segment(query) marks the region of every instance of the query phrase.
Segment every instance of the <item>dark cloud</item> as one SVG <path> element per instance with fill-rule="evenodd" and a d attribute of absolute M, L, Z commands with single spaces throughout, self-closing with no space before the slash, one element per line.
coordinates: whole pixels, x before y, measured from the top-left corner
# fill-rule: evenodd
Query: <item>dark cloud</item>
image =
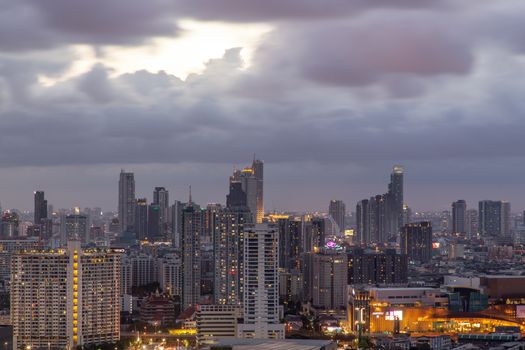
<path fill-rule="evenodd" d="M 173 37 L 179 33 L 176 23 L 175 8 L 170 0 L 153 0 L 149 1 L 131 0 L 116 0 L 110 1 L 96 0 L 92 1 L 72 0 L 22 0 L 14 2 L 7 0 L 0 0 L 0 51 L 21 51 L 46 49 L 69 44 L 118 45 L 129 45 L 143 42 L 154 37 L 163 36 Z"/>
<path fill-rule="evenodd" d="M 122 164 L 148 179 L 144 183 L 170 186 L 169 181 L 177 182 L 176 193 L 182 197 L 189 182 L 202 189 L 202 201 L 221 201 L 232 163 L 243 165 L 254 151 L 268 163 L 269 208 L 309 208 L 320 209 L 333 195 L 344 195 L 349 207 L 360 197 L 383 192 L 391 164 L 401 163 L 407 166 L 407 188 L 418 189 L 407 196 L 411 204 L 431 209 L 436 195 L 436 207 L 462 196 L 457 192 L 462 184 L 470 201 L 478 193 L 484 197 L 498 194 L 485 189 L 503 182 L 522 189 L 525 103 L 521 95 L 525 84 L 519 77 L 525 73 L 522 53 L 522 37 L 513 33 L 525 22 L 508 0 L 501 6 L 482 0 L 477 7 L 461 5 L 450 10 L 448 1 L 436 8 L 427 1 L 336 1 L 322 4 L 314 1 L 269 1 L 253 2 L 225 0 L 194 2 L 111 2 L 21 1 L 16 4 L 0 2 L 0 97 L 0 179 L 23 186 L 15 172 L 28 169 L 36 175 L 24 174 L 24 183 L 46 185 L 58 191 L 61 178 L 69 190 L 75 182 L 65 180 L 68 174 L 85 182 L 78 185 L 86 193 L 91 181 L 105 190 L 92 194 L 111 208 L 111 199 L 99 199 L 114 188 L 115 173 Z M 69 68 L 76 55 L 66 45 L 74 43 L 133 45 L 153 37 L 175 34 L 177 18 L 187 16 L 199 19 L 245 22 L 270 20 L 275 30 L 261 39 L 250 67 L 244 67 L 240 48 L 227 49 L 224 56 L 207 61 L 201 74 L 191 74 L 184 81 L 163 71 L 155 73 L 142 70 L 115 76 L 112 70 L 100 62 L 87 72 L 46 87 L 39 82 L 40 76 L 58 76 Z M 507 185 L 500 196 L 525 205 Z M 29 22 L 25 27 L 5 18 L 22 18 Z M 14 197 L 13 192 L 2 189 L 0 196 Z M 426 183 L 442 190 L 425 190 Z M 42 177 L 54 179 L 40 183 Z"/>

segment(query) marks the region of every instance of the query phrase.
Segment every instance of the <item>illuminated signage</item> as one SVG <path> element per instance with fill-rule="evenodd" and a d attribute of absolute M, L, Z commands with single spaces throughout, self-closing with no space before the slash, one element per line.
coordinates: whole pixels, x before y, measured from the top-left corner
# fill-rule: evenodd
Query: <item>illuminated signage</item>
<path fill-rule="evenodd" d="M 403 311 L 401 310 L 390 310 L 385 313 L 385 320 L 393 321 L 397 319 L 398 320 L 402 320 L 403 318 Z"/>

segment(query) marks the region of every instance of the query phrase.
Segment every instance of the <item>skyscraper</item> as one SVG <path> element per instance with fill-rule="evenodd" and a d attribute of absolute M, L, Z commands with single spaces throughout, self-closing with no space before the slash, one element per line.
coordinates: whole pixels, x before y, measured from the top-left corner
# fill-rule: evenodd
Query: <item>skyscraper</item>
<path fill-rule="evenodd" d="M 498 201 L 484 200 L 479 202 L 479 212 L 478 216 L 479 224 L 479 233 L 483 236 L 510 236 L 510 202 Z"/>
<path fill-rule="evenodd" d="M 284 325 L 279 323 L 279 289 L 278 266 L 278 231 L 276 226 L 265 223 L 245 225 L 244 236 L 244 323 L 239 326 L 239 336 L 243 338 L 267 338 L 280 339 L 284 338 Z"/>
<path fill-rule="evenodd" d="M 387 194 L 388 198 L 387 211 L 387 225 L 388 227 L 387 232 L 389 236 L 397 236 L 402 226 L 403 216 L 404 185 L 403 183 L 404 171 L 403 167 L 396 165 L 393 168 Z"/>
<path fill-rule="evenodd" d="M 329 206 L 329 211 L 328 209 L 329 214 L 335 222 L 337 224 L 339 232 L 343 232 L 345 228 L 345 223 L 346 207 L 343 201 L 339 200 L 331 200 Z"/>
<path fill-rule="evenodd" d="M 159 209 L 159 221 L 160 235 L 164 237 L 164 239 L 167 238 L 169 229 L 169 218 L 170 214 L 169 207 L 169 192 L 163 187 L 155 187 L 153 194 L 153 204 L 158 205 Z"/>
<path fill-rule="evenodd" d="M 241 305 L 243 298 L 243 288 L 244 264 L 243 266 L 244 228 L 246 222 L 250 221 L 250 211 L 246 208 L 238 207 L 230 208 L 228 207 L 221 210 L 218 214 L 218 229 L 214 231 L 214 237 L 213 241 L 214 247 L 214 284 L 215 286 L 214 293 L 215 304 Z"/>
<path fill-rule="evenodd" d="M 279 267 L 287 271 L 298 270 L 300 267 L 302 248 L 302 242 L 301 238 L 302 234 L 302 222 L 293 218 L 279 218 L 277 222 L 279 233 Z"/>
<path fill-rule="evenodd" d="M 12 260 L 11 293 L 11 313 L 13 325 L 13 349 L 74 349 L 78 346 L 117 342 L 120 338 L 120 253 L 107 250 L 82 250 L 79 241 L 68 242 L 67 249 L 37 252 L 33 251 L 14 254 Z"/>
<path fill-rule="evenodd" d="M 408 256 L 410 260 L 416 261 L 421 263 L 425 263 L 430 261 L 432 257 L 432 229 L 431 222 L 424 222 L 412 223 L 404 226 L 401 233 L 401 253 Z"/>
<path fill-rule="evenodd" d="M 43 191 L 35 191 L 34 194 L 34 225 L 38 225 L 42 224 L 42 219 L 47 219 L 48 215 L 47 210 L 47 200 L 45 200 L 45 196 Z"/>
<path fill-rule="evenodd" d="M 252 167 L 247 167 L 242 170 L 234 170 L 233 174 L 230 178 L 230 193 L 227 198 L 227 206 L 236 206 L 244 204 L 244 201 L 252 214 L 253 222 L 261 223 L 264 215 L 264 195 L 263 184 L 264 172 L 263 174 L 264 163 L 260 160 L 254 159 Z"/>
<path fill-rule="evenodd" d="M 184 309 L 190 306 L 194 306 L 198 304 L 200 298 L 201 288 L 201 256 L 200 245 L 202 234 L 204 227 L 204 211 L 196 204 L 192 202 L 190 197 L 189 203 L 182 209 L 181 228 L 182 238 L 181 236 L 182 254 L 182 275 L 183 279 L 182 288 L 182 304 Z"/>
<path fill-rule="evenodd" d="M 410 214 L 407 206 L 403 202 L 403 181 L 404 171 L 401 166 L 394 166 L 390 182 L 388 186 L 388 192 L 382 195 L 377 195 L 373 196 L 368 200 L 362 200 L 358 203 L 356 208 L 357 220 L 357 237 L 360 243 L 385 243 L 393 238 L 397 238 L 401 228 L 405 222 L 409 219 Z"/>
<path fill-rule="evenodd" d="M 369 208 L 369 203 L 368 199 L 364 199 L 359 201 L 356 207 L 356 232 L 354 242 L 356 245 L 369 244 L 370 242 L 370 218 L 368 210 Z"/>
<path fill-rule="evenodd" d="M 146 198 L 141 198 L 136 200 L 135 210 L 134 229 L 135 235 L 137 239 L 142 240 L 146 239 L 148 236 L 148 206 Z"/>
<path fill-rule="evenodd" d="M 119 181 L 119 191 L 118 214 L 120 229 L 120 231 L 133 231 L 134 221 L 135 197 L 135 185 L 134 174 L 130 172 L 126 172 L 123 170 L 121 170 Z"/>
<path fill-rule="evenodd" d="M 465 200 L 459 200 L 452 203 L 452 233 L 466 233 L 467 231 L 466 222 L 467 224 L 466 216 L 466 212 L 467 208 Z"/>

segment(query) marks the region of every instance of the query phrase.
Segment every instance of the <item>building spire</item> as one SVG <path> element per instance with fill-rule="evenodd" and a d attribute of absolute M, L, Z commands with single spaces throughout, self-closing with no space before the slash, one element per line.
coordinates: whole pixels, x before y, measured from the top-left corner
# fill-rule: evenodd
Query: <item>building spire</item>
<path fill-rule="evenodd" d="M 189 203 L 192 203 L 192 192 L 191 185 L 189 185 Z"/>

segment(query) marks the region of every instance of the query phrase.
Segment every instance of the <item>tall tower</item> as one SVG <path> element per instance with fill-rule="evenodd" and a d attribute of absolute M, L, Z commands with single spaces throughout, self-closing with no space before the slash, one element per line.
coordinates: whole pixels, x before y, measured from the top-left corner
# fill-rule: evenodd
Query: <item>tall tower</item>
<path fill-rule="evenodd" d="M 214 243 L 214 269 L 215 273 L 214 280 L 215 287 L 214 294 L 216 304 L 241 305 L 243 298 L 243 285 L 244 267 L 243 262 L 244 230 L 245 224 L 250 221 L 250 211 L 245 207 L 226 207 L 218 213 L 218 219 L 219 227 L 214 232 L 213 245 Z"/>
<path fill-rule="evenodd" d="M 467 208 L 465 200 L 459 200 L 452 203 L 452 233 L 467 233 L 466 221 L 467 222 L 466 218 L 466 214 Z"/>
<path fill-rule="evenodd" d="M 346 208 L 344 202 L 340 200 L 331 200 L 329 206 L 329 214 L 338 226 L 339 233 L 340 232 L 344 232 L 345 226 L 345 222 Z"/>
<path fill-rule="evenodd" d="M 387 202 L 388 213 L 387 211 L 388 234 L 397 236 L 402 226 L 403 218 L 403 203 L 404 197 L 403 193 L 404 189 L 403 181 L 404 175 L 404 168 L 396 164 L 393 169 L 390 182 L 388 186 Z"/>
<path fill-rule="evenodd" d="M 199 301 L 201 289 L 201 261 L 200 240 L 203 232 L 204 224 L 204 211 L 197 204 L 193 203 L 190 198 L 190 202 L 182 210 L 181 226 L 182 264 L 182 304 L 184 309 L 188 307 L 197 305 Z"/>
<path fill-rule="evenodd" d="M 364 244 L 370 244 L 370 217 L 368 209 L 369 209 L 369 203 L 368 199 L 364 199 L 359 201 L 356 207 L 356 233 L 354 243 L 359 245 Z"/>
<path fill-rule="evenodd" d="M 148 206 L 146 198 L 140 198 L 136 200 L 135 211 L 135 218 L 134 223 L 135 235 L 137 239 L 142 240 L 148 237 Z"/>
<path fill-rule="evenodd" d="M 239 337 L 244 338 L 265 338 L 280 339 L 284 338 L 284 325 L 279 323 L 279 289 L 278 266 L 278 232 L 277 227 L 266 223 L 260 224 L 250 224 L 245 226 L 244 237 L 244 324 L 239 325 Z"/>
<path fill-rule="evenodd" d="M 423 263 L 429 262 L 432 257 L 432 229 L 431 222 L 421 222 L 417 223 L 412 223 L 404 226 L 401 235 L 401 253 L 407 255 L 409 259 Z"/>
<path fill-rule="evenodd" d="M 121 170 L 119 181 L 119 191 L 118 214 L 120 229 L 122 231 L 133 230 L 134 223 L 135 197 L 135 185 L 134 174 L 130 172 L 126 172 L 123 170 Z"/>
<path fill-rule="evenodd" d="M 45 198 L 44 191 L 35 191 L 34 194 L 34 220 L 33 224 L 35 225 L 39 225 L 41 224 L 43 219 L 47 219 L 48 215 L 47 210 L 47 200 L 45 200 Z"/>
<path fill-rule="evenodd" d="M 257 181 L 256 198 L 256 222 L 261 223 L 264 216 L 264 165 L 263 161 L 254 158 L 252 165 L 253 173 Z"/>
<path fill-rule="evenodd" d="M 170 214 L 169 209 L 170 209 L 169 204 L 169 192 L 163 187 L 155 187 L 153 194 L 153 204 L 158 205 L 159 209 L 159 217 L 160 235 L 167 237 L 169 222 L 169 218 Z"/>

